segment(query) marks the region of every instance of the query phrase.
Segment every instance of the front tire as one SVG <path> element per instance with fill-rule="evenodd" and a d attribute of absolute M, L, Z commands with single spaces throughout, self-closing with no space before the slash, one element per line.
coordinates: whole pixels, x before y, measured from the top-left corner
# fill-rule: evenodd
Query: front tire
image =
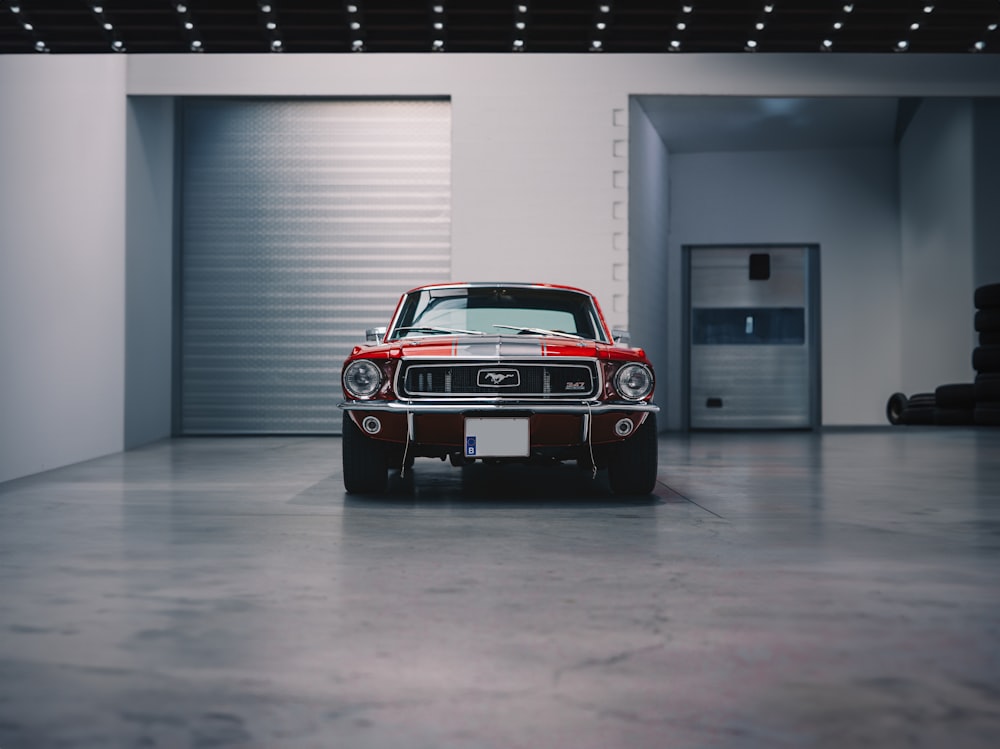
<path fill-rule="evenodd" d="M 608 464 L 609 482 L 613 493 L 621 495 L 646 495 L 652 492 L 656 484 L 658 456 L 658 437 L 655 413 L 651 413 L 632 437 L 617 445 L 613 450 Z"/>
<path fill-rule="evenodd" d="M 347 492 L 353 494 L 373 494 L 386 492 L 388 480 L 388 465 L 386 453 L 383 445 L 377 441 L 366 437 L 354 423 L 349 414 L 343 413 L 342 445 L 343 471 L 344 486 Z"/>

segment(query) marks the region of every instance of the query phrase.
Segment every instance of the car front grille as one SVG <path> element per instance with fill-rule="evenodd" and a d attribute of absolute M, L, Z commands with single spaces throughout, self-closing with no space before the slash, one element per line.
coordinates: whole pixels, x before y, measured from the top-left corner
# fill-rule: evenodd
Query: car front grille
<path fill-rule="evenodd" d="M 595 363 L 505 363 L 485 362 L 477 363 L 463 362 L 450 364 L 430 363 L 405 363 L 399 381 L 399 396 L 407 398 L 442 398 L 453 397 L 570 398 L 577 399 L 594 397 L 597 393 L 598 383 Z"/>

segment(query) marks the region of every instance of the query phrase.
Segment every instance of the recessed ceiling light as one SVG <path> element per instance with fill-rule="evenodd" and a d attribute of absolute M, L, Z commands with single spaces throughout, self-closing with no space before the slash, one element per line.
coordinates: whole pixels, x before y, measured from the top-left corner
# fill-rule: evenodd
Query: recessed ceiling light
<path fill-rule="evenodd" d="M 896 49 L 900 51 L 906 50 L 909 46 L 909 42 L 905 40 L 900 40 L 896 45 Z"/>
<path fill-rule="evenodd" d="M 105 22 L 103 25 L 104 30 L 108 31 L 112 31 L 113 29 L 113 25 L 109 22 Z"/>
<path fill-rule="evenodd" d="M 599 40 L 593 40 L 591 45 L 593 49 L 600 49 L 603 45 L 601 41 Z"/>
<path fill-rule="evenodd" d="M 360 51 L 364 45 L 363 40 L 359 39 L 352 40 L 352 48 L 356 51 Z"/>
<path fill-rule="evenodd" d="M 123 41 L 118 40 L 114 40 L 111 46 L 113 50 L 117 52 L 121 52 L 125 49 Z"/>
<path fill-rule="evenodd" d="M 607 25 L 605 22 L 599 22 L 595 24 L 597 29 L 600 30 L 605 30 Z"/>
<path fill-rule="evenodd" d="M 358 12 L 358 8 L 357 5 L 351 4 L 350 4 L 346 6 L 346 8 L 347 12 L 353 14 Z"/>
<path fill-rule="evenodd" d="M 747 48 L 751 49 L 755 49 L 758 45 L 757 41 L 756 41 L 752 39 L 747 41 L 746 46 Z"/>
<path fill-rule="evenodd" d="M 15 14 L 21 13 L 20 12 L 20 6 L 16 5 L 11 5 L 10 7 L 10 11 Z"/>
<path fill-rule="evenodd" d="M 100 5 L 93 5 L 92 8 L 93 12 L 99 14 L 103 12 L 103 7 Z"/>
<path fill-rule="evenodd" d="M 261 12 L 265 13 L 266 14 L 271 13 L 272 9 L 272 8 L 269 4 L 265 4 L 260 7 Z"/>
<path fill-rule="evenodd" d="M 833 44 L 832 40 L 828 39 L 824 39 L 822 43 L 823 48 L 828 49 L 832 48 Z"/>
<path fill-rule="evenodd" d="M 686 29 L 687 28 L 687 24 L 683 22 L 679 22 L 675 25 L 677 29 L 682 31 Z"/>
<path fill-rule="evenodd" d="M 672 40 L 670 43 L 670 47 L 675 50 L 680 49 L 682 43 L 678 40 Z"/>
<path fill-rule="evenodd" d="M 852 13 L 854 9 L 854 5 L 852 4 L 845 4 L 843 7 L 844 12 L 848 13 Z"/>
<path fill-rule="evenodd" d="M 974 44 L 974 48 L 978 51 L 981 51 L 985 49 L 986 45 L 984 41 L 978 41 Z"/>
<path fill-rule="evenodd" d="M 271 48 L 276 51 L 281 49 L 283 45 L 281 40 L 276 39 L 271 42 Z"/>
<path fill-rule="evenodd" d="M 270 21 L 266 24 L 266 28 L 271 31 L 272 31 L 276 30 L 277 26 L 275 22 L 271 21 Z"/>
<path fill-rule="evenodd" d="M 774 5 L 772 4 L 768 4 L 764 6 L 764 12 L 768 14 L 772 13 L 774 9 Z"/>
<path fill-rule="evenodd" d="M 176 7 L 176 11 L 181 14 L 186 13 L 187 9 L 186 5 L 182 4 L 178 4 L 174 7 Z"/>
<path fill-rule="evenodd" d="M 835 30 L 839 30 L 843 28 L 843 22 L 838 21 L 833 24 L 833 27 Z"/>
<path fill-rule="evenodd" d="M 187 30 L 193 30 L 194 26 L 193 22 L 189 21 L 188 21 L 184 23 L 184 28 Z"/>
<path fill-rule="evenodd" d="M 28 22 L 24 22 L 23 24 L 23 28 L 28 31 L 32 31 L 34 27 L 33 26 L 32 24 Z"/>
<path fill-rule="evenodd" d="M 199 40 L 192 41 L 190 46 L 193 51 L 200 51 L 202 48 L 202 42 Z"/>
<path fill-rule="evenodd" d="M 519 30 L 524 30 L 526 26 L 525 22 L 521 21 L 519 21 L 515 23 L 515 27 Z"/>
<path fill-rule="evenodd" d="M 524 40 L 520 39 L 515 39 L 513 43 L 514 48 L 518 49 L 523 48 L 524 44 Z"/>
<path fill-rule="evenodd" d="M 525 5 L 518 5 L 517 9 L 519 13 L 523 14 L 527 13 L 528 9 L 529 8 Z M 435 11 L 438 12 L 442 12 L 440 11 Z"/>
<path fill-rule="evenodd" d="M 762 30 L 765 28 L 765 24 L 763 22 L 758 22 L 754 27 L 758 30 Z"/>
<path fill-rule="evenodd" d="M 910 29 L 914 31 L 918 30 L 920 28 L 920 24 L 919 22 L 915 22 L 910 25 Z"/>
<path fill-rule="evenodd" d="M 684 5 L 682 8 L 682 12 L 686 14 L 689 14 L 693 12 L 693 6 L 689 5 Z"/>
<path fill-rule="evenodd" d="M 600 12 L 605 14 L 609 13 L 611 9 L 610 5 L 604 4 L 599 7 Z"/>
<path fill-rule="evenodd" d="M 42 41 L 37 41 L 34 46 L 35 50 L 39 52 L 43 52 L 46 51 L 46 44 Z"/>
<path fill-rule="evenodd" d="M 998 24 L 996 23 L 992 23 L 987 27 L 990 32 L 997 30 L 998 26 Z"/>
<path fill-rule="evenodd" d="M 923 9 L 924 14 L 925 13 L 929 13 L 933 12 L 935 6 L 931 5 L 925 5 Z"/>

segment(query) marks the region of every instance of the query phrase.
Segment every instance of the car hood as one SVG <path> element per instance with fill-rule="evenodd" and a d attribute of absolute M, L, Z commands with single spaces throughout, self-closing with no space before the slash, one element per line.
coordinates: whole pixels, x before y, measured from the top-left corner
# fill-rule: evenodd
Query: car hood
<path fill-rule="evenodd" d="M 375 358 L 452 358 L 483 359 L 553 357 L 595 358 L 610 360 L 646 360 L 642 349 L 631 349 L 589 340 L 579 340 L 553 336 L 541 337 L 518 335 L 472 336 L 441 336 L 407 339 L 370 346 L 358 346 L 351 355 Z"/>

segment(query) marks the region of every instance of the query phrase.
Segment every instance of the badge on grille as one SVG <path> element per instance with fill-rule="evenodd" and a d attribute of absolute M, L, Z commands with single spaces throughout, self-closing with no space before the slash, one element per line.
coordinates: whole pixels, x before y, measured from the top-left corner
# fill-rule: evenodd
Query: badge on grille
<path fill-rule="evenodd" d="M 513 369 L 492 369 L 478 369 L 477 380 L 478 387 L 517 387 L 520 383 L 519 371 Z"/>

